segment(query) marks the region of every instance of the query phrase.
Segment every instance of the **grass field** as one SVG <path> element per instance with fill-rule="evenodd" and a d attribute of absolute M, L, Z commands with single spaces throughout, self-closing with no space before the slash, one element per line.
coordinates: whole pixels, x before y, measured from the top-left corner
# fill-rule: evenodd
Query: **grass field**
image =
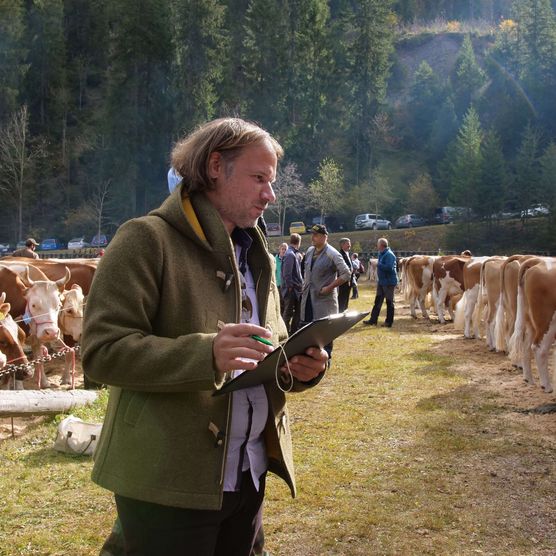
<path fill-rule="evenodd" d="M 333 366 L 316 389 L 289 397 L 299 497 L 292 501 L 284 483 L 272 475 L 268 482 L 264 519 L 268 550 L 275 556 L 376 555 L 556 555 L 556 515 L 554 478 L 556 474 L 556 425 L 554 415 L 535 412 L 539 406 L 556 401 L 553 395 L 543 394 L 538 387 L 528 387 L 502 355 L 488 352 L 483 342 L 463 340 L 451 330 L 451 326 L 412 320 L 400 300 L 394 329 L 359 326 L 335 342 Z M 3 496 L 0 542 L 0 555 L 94 555 L 110 529 L 115 515 L 111 495 L 90 483 L 91 460 L 58 454 L 52 450 L 57 420 L 48 420 L 28 430 L 22 437 L 0 442 L 0 490 Z M 374 291 L 363 281 L 360 299 L 350 302 L 357 309 L 369 309 Z M 105 397 L 96 406 L 79 412 L 85 419 L 100 419 Z"/>

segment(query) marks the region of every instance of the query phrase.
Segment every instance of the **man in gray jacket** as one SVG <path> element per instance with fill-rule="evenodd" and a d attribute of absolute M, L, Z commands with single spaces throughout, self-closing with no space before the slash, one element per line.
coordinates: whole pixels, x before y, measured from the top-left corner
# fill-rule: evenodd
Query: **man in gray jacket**
<path fill-rule="evenodd" d="M 317 224 L 310 229 L 312 234 L 312 246 L 308 249 L 305 259 L 305 270 L 301 306 L 301 314 L 304 322 L 308 322 L 334 314 L 338 313 L 338 286 L 350 280 L 351 272 L 338 251 L 328 243 L 328 233 L 325 225 Z M 332 343 L 326 349 L 330 356 L 332 348 Z"/>

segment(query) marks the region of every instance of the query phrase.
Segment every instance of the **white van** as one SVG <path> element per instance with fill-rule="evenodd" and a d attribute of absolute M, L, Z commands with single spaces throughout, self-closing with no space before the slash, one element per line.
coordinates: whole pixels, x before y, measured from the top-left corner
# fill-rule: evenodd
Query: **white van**
<path fill-rule="evenodd" d="M 371 229 L 375 230 L 380 229 L 391 229 L 391 222 L 380 215 L 376 214 L 369 213 L 361 214 L 355 217 L 355 230 L 366 229 Z"/>

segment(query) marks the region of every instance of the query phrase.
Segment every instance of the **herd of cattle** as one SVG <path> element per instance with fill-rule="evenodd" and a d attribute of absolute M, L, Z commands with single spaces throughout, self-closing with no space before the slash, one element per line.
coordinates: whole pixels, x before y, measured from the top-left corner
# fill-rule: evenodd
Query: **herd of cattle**
<path fill-rule="evenodd" d="M 416 309 L 418 304 L 424 317 L 428 319 L 427 300 L 430 294 L 439 322 L 445 323 L 445 310 L 449 312 L 456 329 L 462 329 L 466 338 L 480 338 L 484 326 L 487 345 L 492 350 L 507 353 L 513 364 L 522 368 L 525 381 L 533 383 L 531 363 L 534 353 L 541 386 L 545 392 L 553 392 L 553 384 L 548 371 L 550 350 L 556 338 L 556 258 L 526 255 L 474 257 L 467 251 L 460 255 L 436 256 L 415 255 L 400 260 L 401 289 L 410 306 L 412 317 L 417 318 Z M 41 362 L 48 354 L 47 346 L 67 352 L 63 384 L 73 383 L 69 373 L 72 361 L 71 347 L 81 340 L 84 299 L 88 294 L 99 259 L 47 260 L 11 257 L 3 257 L 0 261 L 0 387 L 22 389 L 24 379 L 35 376 L 38 389 L 50 386 Z M 29 365 L 23 348 L 26 342 L 31 348 L 34 365 Z M 19 366 L 15 373 L 1 372 L 9 363 Z M 372 280 L 376 265 L 369 264 L 367 271 Z"/>
<path fill-rule="evenodd" d="M 552 392 L 554 383 L 549 375 L 549 357 L 552 346 L 556 339 L 556 258 L 525 255 L 482 257 L 473 257 L 467 250 L 460 255 L 440 256 L 436 257 L 417 255 L 400 260 L 401 289 L 410 306 L 412 317 L 417 318 L 416 310 L 418 304 L 424 317 L 428 319 L 427 300 L 429 293 L 440 322 L 444 323 L 447 308 L 457 330 L 462 330 L 466 338 L 480 338 L 484 326 L 486 342 L 490 350 L 506 353 L 514 365 L 522 368 L 524 381 L 533 384 L 531 361 L 534 354 L 541 387 L 547 393 Z"/>
<path fill-rule="evenodd" d="M 89 291 L 99 259 L 47 260 L 12 257 L 5 257 L 0 260 L 0 384 L 2 388 L 23 389 L 23 379 L 35 377 L 38 389 L 49 387 L 50 383 L 45 374 L 42 360 L 48 358 L 48 345 L 57 350 L 65 350 L 65 370 L 62 384 L 73 384 L 73 377 L 70 373 L 74 362 L 74 353 L 70 350 L 80 339 L 82 331 L 84 300 Z M 33 361 L 38 362 L 30 366 L 23 348 L 26 342 L 31 348 Z M 17 367 L 15 372 L 1 372 L 8 363 Z"/>

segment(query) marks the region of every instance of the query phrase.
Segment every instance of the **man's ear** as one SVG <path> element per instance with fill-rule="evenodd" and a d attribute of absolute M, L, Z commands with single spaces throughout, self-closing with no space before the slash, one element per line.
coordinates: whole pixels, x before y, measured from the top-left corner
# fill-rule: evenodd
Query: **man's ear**
<path fill-rule="evenodd" d="M 209 158 L 208 165 L 208 172 L 209 178 L 213 179 L 217 179 L 221 174 L 223 170 L 223 160 L 221 154 L 218 152 L 212 152 Z"/>

